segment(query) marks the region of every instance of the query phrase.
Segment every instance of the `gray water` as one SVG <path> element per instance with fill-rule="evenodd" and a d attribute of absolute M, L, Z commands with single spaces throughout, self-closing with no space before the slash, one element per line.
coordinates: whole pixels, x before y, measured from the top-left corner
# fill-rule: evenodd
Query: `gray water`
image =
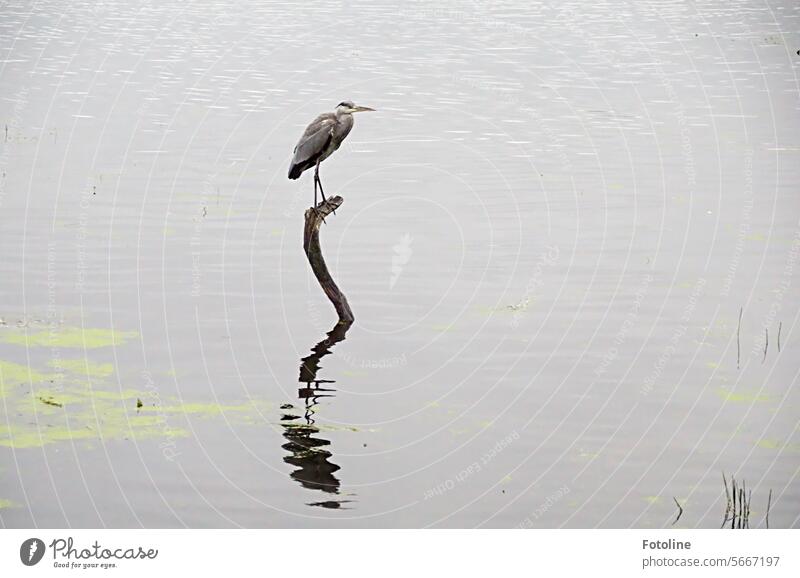
<path fill-rule="evenodd" d="M 151 2 L 8 2 L 0 8 L 1 191 L 0 196 L 0 521 L 4 527 L 338 527 L 671 527 L 680 502 L 684 512 L 674 527 L 719 527 L 726 510 L 722 474 L 745 482 L 752 494 L 751 527 L 762 526 L 770 499 L 770 527 L 800 526 L 798 344 L 800 226 L 799 5 L 790 1 L 642 2 L 615 0 L 597 5 L 574 2 L 377 3 Z M 326 336 L 337 320 L 301 252 L 303 215 L 313 198 L 312 177 L 285 179 L 292 148 L 309 120 L 347 99 L 379 110 L 356 115 L 356 126 L 341 149 L 321 167 L 325 190 L 346 200 L 322 228 L 322 249 L 357 318 L 352 328 Z"/>

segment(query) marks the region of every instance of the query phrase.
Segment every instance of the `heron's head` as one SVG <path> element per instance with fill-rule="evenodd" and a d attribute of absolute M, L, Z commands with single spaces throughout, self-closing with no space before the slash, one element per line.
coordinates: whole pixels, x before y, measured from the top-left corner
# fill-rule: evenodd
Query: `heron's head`
<path fill-rule="evenodd" d="M 346 114 L 352 114 L 356 112 L 370 111 L 374 111 L 374 109 L 367 107 L 361 106 L 357 106 L 351 101 L 343 101 L 337 105 L 336 110 L 337 115 Z"/>

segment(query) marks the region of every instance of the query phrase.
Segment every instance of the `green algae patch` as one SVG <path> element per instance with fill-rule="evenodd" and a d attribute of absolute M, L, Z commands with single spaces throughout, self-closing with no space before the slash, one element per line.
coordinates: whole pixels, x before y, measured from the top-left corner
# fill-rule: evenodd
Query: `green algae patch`
<path fill-rule="evenodd" d="M 138 333 L 95 328 L 66 327 L 55 330 L 47 330 L 27 333 L 23 331 L 8 332 L 0 337 L 0 341 L 11 344 L 22 345 L 29 347 L 74 348 L 92 349 L 105 347 L 122 345 L 130 339 L 138 337 Z"/>
<path fill-rule="evenodd" d="M 107 441 L 127 439 L 138 440 L 187 436 L 188 432 L 184 429 L 173 427 L 163 415 L 141 415 L 129 399 L 129 392 L 102 392 L 86 390 L 82 392 L 69 391 L 48 393 L 37 393 L 19 398 L 8 414 L 23 417 L 19 420 L 0 427 L 0 445 L 17 449 L 31 448 L 59 442 L 76 442 Z"/>
<path fill-rule="evenodd" d="M 579 459 L 584 459 L 593 460 L 601 455 L 599 452 L 591 452 L 580 449 L 577 455 Z"/>
<path fill-rule="evenodd" d="M 0 446 L 18 449 L 35 448 L 59 442 L 101 442 L 119 440 L 142 440 L 156 438 L 186 437 L 190 434 L 186 429 L 173 426 L 165 415 L 142 415 L 129 400 L 130 392 L 91 391 L 84 393 L 66 392 L 56 393 L 51 397 L 41 393 L 19 400 L 13 411 L 24 416 L 23 420 L 0 427 Z"/>
<path fill-rule="evenodd" d="M 369 376 L 368 372 L 364 371 L 356 371 L 346 370 L 342 372 L 342 374 L 347 377 L 360 377 Z"/>
<path fill-rule="evenodd" d="M 760 439 L 756 445 L 761 448 L 770 450 L 779 449 L 782 445 L 781 441 L 773 439 Z"/>
<path fill-rule="evenodd" d="M 109 363 L 94 363 L 86 359 L 63 359 L 59 360 L 54 360 L 49 362 L 49 366 L 55 369 L 69 374 L 75 377 L 101 379 L 113 375 L 114 371 L 114 366 Z"/>
<path fill-rule="evenodd" d="M 29 402 L 31 398 L 47 404 L 62 407 L 66 407 L 96 404 L 97 403 L 122 403 L 130 400 L 134 400 L 143 395 L 142 391 L 131 389 L 116 389 L 108 390 L 90 386 L 86 384 L 73 385 L 69 384 L 63 387 L 49 386 L 45 387 L 35 386 L 30 391 L 32 397 L 28 395 L 22 396 L 16 400 L 15 408 L 18 413 L 25 410 L 29 413 L 33 413 L 33 409 Z"/>
<path fill-rule="evenodd" d="M 24 383 L 40 383 L 50 380 L 53 376 L 39 372 L 27 366 L 18 364 L 11 362 L 0 360 L 0 399 L 10 392 L 12 387 Z"/>
<path fill-rule="evenodd" d="M 0 427 L 0 445 L 17 449 L 32 448 L 60 442 L 102 442 L 118 440 L 142 440 L 156 438 L 186 437 L 190 435 L 185 426 L 192 418 L 217 419 L 248 425 L 264 424 L 263 412 L 272 408 L 272 404 L 258 399 L 236 404 L 205 403 L 199 402 L 181 403 L 171 400 L 165 405 L 144 405 L 141 400 L 149 397 L 147 392 L 131 389 L 107 390 L 75 385 L 62 388 L 34 388 L 7 403 L 7 415 L 15 421 Z"/>
<path fill-rule="evenodd" d="M 715 391 L 718 396 L 725 402 L 738 403 L 744 403 L 767 402 L 771 401 L 771 396 L 751 391 L 739 391 L 733 392 L 725 388 L 717 388 Z"/>
<path fill-rule="evenodd" d="M 0 360 L 0 379 L 9 383 L 32 383 L 41 382 L 50 379 L 50 375 L 43 374 L 27 366 Z"/>
<path fill-rule="evenodd" d="M 34 448 L 58 442 L 89 442 L 96 441 L 131 440 L 136 441 L 155 438 L 174 437 L 184 437 L 189 435 L 186 430 L 167 426 L 161 419 L 155 416 L 142 416 L 130 415 L 123 411 L 118 411 L 96 418 L 92 415 L 78 416 L 65 425 L 48 423 L 38 427 L 27 427 L 20 425 L 9 425 L 7 431 L 0 429 L 0 445 L 17 449 Z M 91 423 L 85 423 L 86 418 L 90 418 Z"/>
<path fill-rule="evenodd" d="M 18 449 L 42 447 L 46 445 L 66 442 L 90 445 L 118 440 L 164 439 L 190 436 L 188 423 L 196 419 L 206 419 L 248 425 L 265 425 L 264 413 L 274 409 L 273 404 L 257 399 L 219 403 L 171 398 L 154 397 L 151 390 L 123 388 L 106 380 L 116 372 L 113 364 L 95 363 L 83 358 L 53 360 L 48 365 L 54 372 L 38 371 L 28 366 L 0 360 L 0 446 Z M 23 344 L 49 345 L 55 342 L 60 346 L 100 347 L 120 343 L 136 333 L 116 333 L 103 330 L 72 331 L 58 333 L 55 341 L 49 332 L 28 335 Z M 18 339 L 22 334 L 0 335 L 0 340 Z"/>
<path fill-rule="evenodd" d="M 13 501 L 8 499 L 4 499 L 0 498 L 0 509 L 16 508 L 20 505 Z"/>
<path fill-rule="evenodd" d="M 164 415 L 172 415 L 203 418 L 203 419 L 222 417 L 246 423 L 254 423 L 260 419 L 264 412 L 272 409 L 272 404 L 259 400 L 250 400 L 239 404 L 229 404 L 194 402 L 178 403 L 160 406 L 143 406 L 140 411 L 144 413 L 156 413 Z"/>

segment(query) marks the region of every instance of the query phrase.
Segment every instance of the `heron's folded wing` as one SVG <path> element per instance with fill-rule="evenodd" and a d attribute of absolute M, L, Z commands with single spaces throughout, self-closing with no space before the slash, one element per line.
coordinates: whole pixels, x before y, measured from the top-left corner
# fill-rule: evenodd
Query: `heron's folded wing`
<path fill-rule="evenodd" d="M 308 127 L 295 148 L 292 165 L 299 165 L 316 162 L 316 158 L 323 153 L 332 135 L 332 130 L 335 121 L 328 118 L 319 117 Z"/>

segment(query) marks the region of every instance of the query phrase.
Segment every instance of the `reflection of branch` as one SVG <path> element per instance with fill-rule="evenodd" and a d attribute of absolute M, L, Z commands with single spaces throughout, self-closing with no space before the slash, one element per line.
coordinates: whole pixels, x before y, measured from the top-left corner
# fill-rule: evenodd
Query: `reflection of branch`
<path fill-rule="evenodd" d="M 331 276 L 325 263 L 322 253 L 319 240 L 319 230 L 324 218 L 341 206 L 343 198 L 339 196 L 334 196 L 314 207 L 307 209 L 305 213 L 304 244 L 304 249 L 311 267 L 320 285 L 335 308 L 340 320 L 344 322 L 352 322 L 354 317 L 345 295 L 341 292 Z"/>
<path fill-rule="evenodd" d="M 331 382 L 323 380 L 318 381 L 316 377 L 319 367 L 319 363 L 322 357 L 329 354 L 332 347 L 336 344 L 344 340 L 347 332 L 352 325 L 353 321 L 340 321 L 327 333 L 327 337 L 318 343 L 311 350 L 313 354 L 301 359 L 300 374 L 299 381 L 307 383 L 322 383 Z"/>
<path fill-rule="evenodd" d="M 292 478 L 307 488 L 332 493 L 338 493 L 340 482 L 333 474 L 341 468 L 328 460 L 332 457 L 332 453 L 322 448 L 329 445 L 331 441 L 313 436 L 320 431 L 315 425 L 305 424 L 284 424 L 285 431 L 283 435 L 289 441 L 281 447 L 292 454 L 284 457 L 284 461 L 299 468 L 290 474 Z"/>
<path fill-rule="evenodd" d="M 330 445 L 330 441 L 318 436 L 320 429 L 315 424 L 314 413 L 319 399 L 323 397 L 332 397 L 335 390 L 331 388 L 320 387 L 320 384 L 329 384 L 335 381 L 317 379 L 321 358 L 330 353 L 333 346 L 344 339 L 353 321 L 343 322 L 339 321 L 325 338 L 312 348 L 312 354 L 301 359 L 299 382 L 306 385 L 298 389 L 298 397 L 305 402 L 304 422 L 297 423 L 301 416 L 287 415 L 281 420 L 285 430 L 283 436 L 289 441 L 281 447 L 292 454 L 284 457 L 284 461 L 299 468 L 291 473 L 291 477 L 306 488 L 331 493 L 338 494 L 341 481 L 333 474 L 341 468 L 330 460 L 334 455 L 322 447 Z M 329 508 L 338 508 L 349 500 L 328 500 L 311 503 L 308 505 Z"/>

